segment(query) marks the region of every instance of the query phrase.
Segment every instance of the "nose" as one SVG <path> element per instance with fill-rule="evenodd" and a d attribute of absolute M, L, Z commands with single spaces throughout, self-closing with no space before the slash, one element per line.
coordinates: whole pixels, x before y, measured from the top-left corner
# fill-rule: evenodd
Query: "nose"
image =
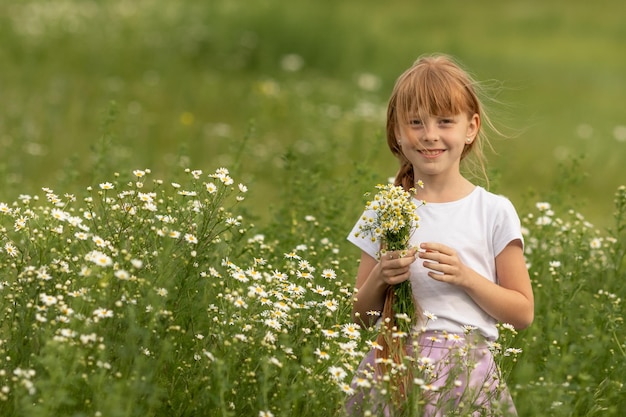
<path fill-rule="evenodd" d="M 437 141 L 439 138 L 437 127 L 436 123 L 430 120 L 426 122 L 424 122 L 423 134 L 421 139 L 428 142 L 433 141 Z"/>

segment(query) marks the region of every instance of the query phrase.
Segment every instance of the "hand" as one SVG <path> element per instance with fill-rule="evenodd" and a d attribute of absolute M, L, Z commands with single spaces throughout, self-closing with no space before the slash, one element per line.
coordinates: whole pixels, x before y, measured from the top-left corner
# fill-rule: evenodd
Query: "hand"
<path fill-rule="evenodd" d="M 389 285 L 395 285 L 407 280 L 410 276 L 410 266 L 416 259 L 416 249 L 412 248 L 407 251 L 404 251 L 404 256 L 402 256 L 402 251 L 390 251 L 381 256 L 380 264 L 380 270 L 383 281 Z"/>
<path fill-rule="evenodd" d="M 468 276 L 468 268 L 460 260 L 455 250 L 442 244 L 429 242 L 420 244 L 420 250 L 418 254 L 419 258 L 424 259 L 423 266 L 431 271 L 427 274 L 432 278 L 439 281 L 461 286 L 464 284 Z"/>

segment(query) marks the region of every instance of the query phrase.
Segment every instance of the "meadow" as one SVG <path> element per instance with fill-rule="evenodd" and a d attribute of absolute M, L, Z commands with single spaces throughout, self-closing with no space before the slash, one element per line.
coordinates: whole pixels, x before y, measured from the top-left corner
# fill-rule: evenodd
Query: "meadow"
<path fill-rule="evenodd" d="M 620 416 L 626 408 L 626 333 L 624 325 L 626 254 L 626 121 L 620 104 L 626 100 L 626 60 L 621 49 L 626 36 L 615 1 L 585 2 L 442 2 L 304 1 L 300 2 L 219 0 L 204 2 L 26 0 L 0 5 L 0 151 L 0 346 L 0 413 L 4 416 L 340 416 L 351 375 L 376 331 L 352 326 L 349 314 L 358 254 L 344 239 L 364 207 L 364 194 L 395 173 L 396 164 L 383 142 L 386 99 L 397 75 L 422 53 L 445 52 L 457 56 L 494 94 L 488 108 L 508 138 L 492 138 L 495 151 L 490 157 L 490 187 L 515 202 L 525 229 L 526 253 L 536 295 L 536 322 L 506 342 L 523 353 L 501 358 L 520 416 Z"/>

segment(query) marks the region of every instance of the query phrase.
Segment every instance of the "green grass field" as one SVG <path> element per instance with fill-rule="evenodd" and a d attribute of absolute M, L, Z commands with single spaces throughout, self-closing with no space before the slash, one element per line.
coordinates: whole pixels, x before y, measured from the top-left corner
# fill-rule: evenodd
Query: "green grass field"
<path fill-rule="evenodd" d="M 623 52 L 626 35 L 618 1 L 423 2 L 230 0 L 164 2 L 158 1 L 22 0 L 0 4 L 0 174 L 4 180 L 0 193 L 1 243 L 0 414 L 9 416 L 98 415 L 145 415 L 306 416 L 309 409 L 338 416 L 344 393 L 328 377 L 328 366 L 350 367 L 359 360 L 345 356 L 345 345 L 326 340 L 322 332 L 349 322 L 350 296 L 358 255 L 344 240 L 363 207 L 363 194 L 395 173 L 396 162 L 387 151 L 383 133 L 386 101 L 396 77 L 422 53 L 451 53 L 492 90 L 491 115 L 508 137 L 491 139 L 496 152 L 489 157 L 491 189 L 513 199 L 529 232 L 526 248 L 537 299 L 536 322 L 513 342 L 525 350 L 508 378 L 521 416 L 620 416 L 625 404 L 624 264 L 626 207 L 623 188 L 626 157 L 626 56 Z M 308 292 L 303 299 L 288 295 L 292 310 L 269 341 L 263 322 L 272 311 L 249 294 L 249 284 L 227 280 L 237 269 L 222 259 L 228 257 L 254 280 L 254 269 L 268 277 L 280 269 L 295 279 L 310 270 L 282 254 L 293 252 L 306 259 L 317 273 L 332 270 L 338 280 L 329 282 L 320 273 L 313 282 L 331 289 L 325 302 Z M 187 184 L 186 168 L 211 173 L 223 166 L 250 189 L 232 216 L 242 215 L 246 222 L 196 214 L 184 195 L 165 187 L 172 182 Z M 154 184 L 162 216 L 178 214 L 179 230 L 145 213 L 136 218 L 130 191 L 117 201 L 99 183 L 141 192 L 134 170 L 148 170 L 167 185 Z M 195 231 L 204 249 L 193 263 L 187 244 L 164 244 L 150 234 L 157 228 L 164 235 L 188 237 L 182 227 Z M 89 244 L 78 241 L 67 219 L 90 210 L 102 216 L 90 222 Z M 83 316 L 67 328 L 52 314 L 51 303 L 66 303 Z M 104 251 L 115 266 L 141 278 L 124 283 L 108 265 L 94 265 L 92 250 Z M 537 224 L 537 201 L 550 202 L 555 212 L 549 224 Z M 54 211 L 51 190 L 55 190 L 70 216 Z M 286 289 L 268 278 L 262 289 L 277 294 Z M 70 303 L 71 294 L 91 287 L 90 296 Z M 300 307 L 309 303 L 324 311 L 319 317 Z M 329 350 L 331 361 L 321 361 L 315 349 Z M 49 271 L 64 282 L 40 280 Z M 22 215 L 32 219 L 27 228 L 18 227 Z M 206 200 L 212 211 L 223 202 Z M 200 181 L 190 187 L 207 192 Z M 94 237 L 108 239 L 101 248 Z M 90 338 L 97 333 L 103 348 Z"/>

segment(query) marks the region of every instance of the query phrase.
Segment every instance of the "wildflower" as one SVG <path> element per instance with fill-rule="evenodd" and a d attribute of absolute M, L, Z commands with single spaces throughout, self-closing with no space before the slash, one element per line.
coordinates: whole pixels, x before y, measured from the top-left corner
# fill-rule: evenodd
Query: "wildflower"
<path fill-rule="evenodd" d="M 46 266 L 42 266 L 36 273 L 38 279 L 45 280 L 43 281 L 48 281 L 52 279 L 52 278 L 48 272 Z"/>
<path fill-rule="evenodd" d="M 602 246 L 602 239 L 600 238 L 593 238 L 590 243 L 590 247 L 593 249 L 600 249 Z"/>
<path fill-rule="evenodd" d="M 314 277 L 310 272 L 304 271 L 297 271 L 296 273 L 297 277 L 307 279 L 313 279 Z"/>
<path fill-rule="evenodd" d="M 352 395 L 354 394 L 354 390 L 349 384 L 345 383 L 341 383 L 340 386 L 341 390 L 346 394 L 348 395 Z"/>
<path fill-rule="evenodd" d="M 283 364 L 276 358 L 275 357 L 271 357 L 269 360 L 270 363 L 280 368 L 284 367 L 283 366 Z"/>
<path fill-rule="evenodd" d="M 504 356 L 516 356 L 522 353 L 522 349 L 516 348 L 507 348 L 504 353 Z"/>
<path fill-rule="evenodd" d="M 7 242 L 4 246 L 4 249 L 6 253 L 10 256 L 14 258 L 18 255 L 19 251 L 18 250 L 11 242 Z"/>
<path fill-rule="evenodd" d="M 248 306 L 243 299 L 244 298 L 238 297 L 233 301 L 233 303 L 234 305 L 239 308 L 247 308 Z"/>
<path fill-rule="evenodd" d="M 423 314 L 426 318 L 432 321 L 437 320 L 437 316 L 427 311 L 424 311 Z"/>
<path fill-rule="evenodd" d="M 263 297 L 267 297 L 267 293 L 264 288 L 259 285 L 255 285 L 257 286 L 252 286 L 248 287 L 249 293 L 248 291 L 248 296 L 250 297 L 254 296 Z"/>
<path fill-rule="evenodd" d="M 280 330 L 282 326 L 280 322 L 278 320 L 270 318 L 271 319 L 266 319 L 264 322 L 264 324 L 271 328 L 276 330 Z"/>
<path fill-rule="evenodd" d="M 134 170 L 133 173 L 137 178 L 141 178 L 145 176 L 146 175 L 146 171 L 140 170 Z"/>
<path fill-rule="evenodd" d="M 127 280 L 130 278 L 130 274 L 125 270 L 122 269 L 115 271 L 114 276 L 121 280 Z"/>
<path fill-rule="evenodd" d="M 302 287 L 298 285 L 291 283 L 287 288 L 287 292 L 290 294 L 296 295 L 298 296 L 303 294 L 306 292 L 305 288 Z"/>
<path fill-rule="evenodd" d="M 113 263 L 112 259 L 107 255 L 99 251 L 95 250 L 86 254 L 84 259 L 92 262 L 97 265 L 105 267 L 107 266 L 111 266 Z"/>
<path fill-rule="evenodd" d="M 361 377 L 356 377 L 354 381 L 357 387 L 362 388 L 371 388 L 371 382 L 369 379 Z"/>
<path fill-rule="evenodd" d="M 156 288 L 156 292 L 159 296 L 166 297 L 168 294 L 168 290 L 164 288 L 158 288 L 157 290 Z"/>
<path fill-rule="evenodd" d="M 6 203 L 0 203 L 0 213 L 6 214 L 10 214 L 12 211 Z"/>
<path fill-rule="evenodd" d="M 58 307 L 60 313 L 66 316 L 71 316 L 74 314 L 74 310 L 66 305 L 64 304 Z"/>
<path fill-rule="evenodd" d="M 217 192 L 217 187 L 215 184 L 211 183 L 206 183 L 206 190 L 211 194 L 213 194 Z"/>
<path fill-rule="evenodd" d="M 371 347 L 370 348 L 383 351 L 383 346 L 378 343 L 375 341 L 368 340 L 367 342 L 366 340 L 367 345 Z"/>
<path fill-rule="evenodd" d="M 24 228 L 25 228 L 28 218 L 23 216 L 21 216 L 15 221 L 14 225 L 14 229 L 16 232 L 21 230 Z"/>
<path fill-rule="evenodd" d="M 244 186 L 246 185 L 240 183 L 239 185 L 238 183 L 238 187 L 241 193 L 246 193 L 248 190 L 247 186 Z"/>
<path fill-rule="evenodd" d="M 298 268 L 301 269 L 305 269 L 312 272 L 313 270 L 314 272 L 315 268 L 311 266 L 310 262 L 306 260 L 300 260 L 298 263 Z"/>
<path fill-rule="evenodd" d="M 357 324 L 349 323 L 347 323 L 343 325 L 342 329 L 342 333 L 347 337 L 351 339 L 356 339 L 360 336 L 359 327 Z"/>
<path fill-rule="evenodd" d="M 288 304 L 281 300 L 274 303 L 274 307 L 281 311 L 289 311 L 291 308 Z"/>
<path fill-rule="evenodd" d="M 328 353 L 328 352 L 321 350 L 318 348 L 317 347 L 313 353 L 321 359 L 326 360 L 330 358 L 330 356 Z"/>
<path fill-rule="evenodd" d="M 272 274 L 272 278 L 274 278 L 280 281 L 284 281 L 288 279 L 288 275 L 285 274 L 285 273 L 275 270 L 274 270 Z"/>
<path fill-rule="evenodd" d="M 331 291 L 325 289 L 324 287 L 318 285 L 311 291 L 314 293 L 324 296 L 331 294 Z"/>
<path fill-rule="evenodd" d="M 544 212 L 550 210 L 551 208 L 551 207 L 550 203 L 546 202 L 537 202 L 536 204 L 536 208 L 540 211 Z"/>
<path fill-rule="evenodd" d="M 197 238 L 192 234 L 188 233 L 187 232 L 184 237 L 187 242 L 193 244 L 197 244 L 198 242 Z"/>
<path fill-rule="evenodd" d="M 225 220 L 226 224 L 227 224 L 231 226 L 236 226 L 240 225 L 240 222 L 236 219 L 232 217 L 229 217 Z"/>
<path fill-rule="evenodd" d="M 328 279 L 335 279 L 336 277 L 336 272 L 332 269 L 324 269 L 321 275 L 325 278 Z"/>
<path fill-rule="evenodd" d="M 336 331 L 331 329 L 322 329 L 322 334 L 328 338 L 337 338 L 339 335 L 340 334 Z"/>
<path fill-rule="evenodd" d="M 331 366 L 328 370 L 334 380 L 341 381 L 347 376 L 347 372 L 341 367 L 335 366 Z"/>
<path fill-rule="evenodd" d="M 103 190 L 110 190 L 114 188 L 113 184 L 110 183 L 110 182 L 107 182 L 99 184 L 99 187 Z"/>
<path fill-rule="evenodd" d="M 271 411 L 267 410 L 263 410 L 259 412 L 259 417 L 274 417 L 274 415 Z"/>
<path fill-rule="evenodd" d="M 148 203 L 153 202 L 153 195 L 150 193 L 143 193 L 139 192 L 138 194 L 138 198 L 140 201 Z"/>
<path fill-rule="evenodd" d="M 41 302 L 47 306 L 49 306 L 53 305 L 57 303 L 57 297 L 45 294 L 46 293 L 42 293 L 41 295 L 40 293 L 40 300 L 43 301 Z"/>
<path fill-rule="evenodd" d="M 194 191 L 180 190 L 182 191 L 178 191 L 178 194 L 184 196 L 192 196 L 192 197 L 197 195 L 198 194 Z"/>
<path fill-rule="evenodd" d="M 351 340 L 345 343 L 340 343 L 338 344 L 340 348 L 343 352 L 349 356 L 353 357 L 360 356 L 361 354 L 357 349 L 358 346 L 356 341 L 355 340 Z"/>
<path fill-rule="evenodd" d="M 546 226 L 551 224 L 552 222 L 552 218 L 548 216 L 539 216 L 536 221 L 536 225 L 541 226 Z"/>
<path fill-rule="evenodd" d="M 51 215 L 52 217 L 57 220 L 64 221 L 69 217 L 69 214 L 60 209 L 54 208 L 53 210 L 52 208 Z"/>
<path fill-rule="evenodd" d="M 395 338 L 401 339 L 407 337 L 409 333 L 402 331 L 399 330 L 395 332 L 392 332 L 392 337 Z"/>
<path fill-rule="evenodd" d="M 240 270 L 237 270 L 233 272 L 232 271 L 231 276 L 238 281 L 244 283 L 246 283 L 250 280 L 249 279 L 244 272 Z"/>
<path fill-rule="evenodd" d="M 59 330 L 60 335 L 64 337 L 65 338 L 71 338 L 75 337 L 77 333 L 74 330 L 64 328 Z"/>
<path fill-rule="evenodd" d="M 336 300 L 334 300 L 330 299 L 332 300 L 327 300 L 323 302 L 323 304 L 328 310 L 333 311 L 333 312 L 337 310 L 338 306 L 338 304 Z"/>
<path fill-rule="evenodd" d="M 106 318 L 113 317 L 113 312 L 114 311 L 103 308 L 99 308 L 95 310 L 94 309 L 93 315 L 97 318 Z"/>

